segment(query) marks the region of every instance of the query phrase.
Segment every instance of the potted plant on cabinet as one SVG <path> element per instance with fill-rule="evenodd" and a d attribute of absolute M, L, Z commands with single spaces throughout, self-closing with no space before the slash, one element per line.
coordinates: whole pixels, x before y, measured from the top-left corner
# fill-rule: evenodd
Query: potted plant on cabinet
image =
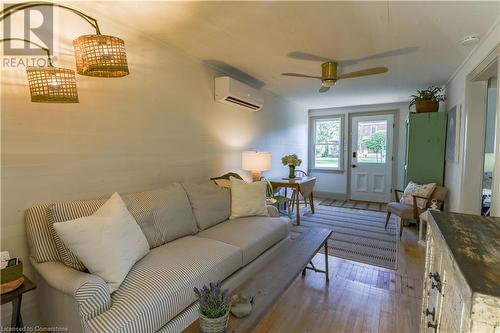
<path fill-rule="evenodd" d="M 411 101 L 410 99 L 409 109 L 414 105 L 417 113 L 436 112 L 439 110 L 439 102 L 445 101 L 446 97 L 441 88 L 439 87 L 432 86 L 427 89 L 417 90 L 417 94 L 411 95 Z"/>
<path fill-rule="evenodd" d="M 224 333 L 227 327 L 229 318 L 230 302 L 229 293 L 227 289 L 222 289 L 220 281 L 215 282 L 217 283 L 211 282 L 208 287 L 206 285 L 199 289 L 194 287 L 194 292 L 198 299 L 199 303 L 199 322 L 201 331 L 205 333 Z"/>
<path fill-rule="evenodd" d="M 282 157 L 282 164 L 285 166 L 289 166 L 289 179 L 294 179 L 295 177 L 295 167 L 300 166 L 302 162 L 302 160 L 298 158 L 299 157 L 295 154 L 290 154 L 292 155 L 286 155 Z"/>

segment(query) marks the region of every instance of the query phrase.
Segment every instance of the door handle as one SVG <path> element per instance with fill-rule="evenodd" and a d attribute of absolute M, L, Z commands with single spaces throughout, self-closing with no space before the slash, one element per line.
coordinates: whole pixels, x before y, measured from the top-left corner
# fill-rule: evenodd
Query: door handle
<path fill-rule="evenodd" d="M 356 168 L 358 166 L 353 164 L 352 167 L 352 168 Z"/>

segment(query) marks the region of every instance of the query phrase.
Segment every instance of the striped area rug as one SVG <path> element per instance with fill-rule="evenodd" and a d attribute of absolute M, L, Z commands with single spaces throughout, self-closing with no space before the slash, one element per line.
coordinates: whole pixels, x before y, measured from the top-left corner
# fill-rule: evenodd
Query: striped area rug
<path fill-rule="evenodd" d="M 365 201 L 349 200 L 323 199 L 318 205 L 325 206 L 329 206 L 347 208 L 358 209 L 363 210 L 383 212 L 386 212 L 386 203 L 367 202 Z"/>
<path fill-rule="evenodd" d="M 301 216 L 301 226 L 293 224 L 292 229 L 292 238 L 296 237 L 309 227 L 320 227 L 332 229 L 334 231 L 328 243 L 329 250 L 329 254 L 334 256 L 359 262 L 396 270 L 398 257 L 399 239 L 397 231 L 395 218 L 391 218 L 387 230 L 384 229 L 385 221 L 385 213 L 324 206 L 317 206 L 315 214 L 308 212 Z"/>

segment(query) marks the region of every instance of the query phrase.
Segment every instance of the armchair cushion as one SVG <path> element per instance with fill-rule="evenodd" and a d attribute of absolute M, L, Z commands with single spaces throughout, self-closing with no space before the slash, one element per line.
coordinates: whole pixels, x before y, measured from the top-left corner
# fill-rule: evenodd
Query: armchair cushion
<path fill-rule="evenodd" d="M 403 195 L 401 199 L 401 203 L 408 205 L 413 205 L 413 196 L 424 197 L 422 198 L 417 198 L 417 204 L 418 208 L 423 209 L 426 207 L 428 200 L 424 199 L 423 198 L 429 198 L 433 192 L 436 186 L 436 183 L 432 183 L 420 185 L 410 181 L 404 191 Z"/>
<path fill-rule="evenodd" d="M 413 218 L 413 207 L 412 205 L 408 205 L 400 202 L 391 202 L 387 204 L 387 210 L 390 212 L 395 214 L 403 219 Z"/>

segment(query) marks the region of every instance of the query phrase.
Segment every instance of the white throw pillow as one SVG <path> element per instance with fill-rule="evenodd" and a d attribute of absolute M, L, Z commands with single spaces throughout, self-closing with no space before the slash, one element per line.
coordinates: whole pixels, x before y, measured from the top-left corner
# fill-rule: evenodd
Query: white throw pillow
<path fill-rule="evenodd" d="M 268 214 L 266 203 L 266 193 L 267 183 L 260 181 L 251 183 L 247 183 L 234 177 L 230 177 L 231 187 L 231 214 L 230 219 L 234 219 L 249 216 L 267 216 Z"/>
<path fill-rule="evenodd" d="M 420 196 L 420 197 L 429 198 L 432 194 L 436 186 L 436 183 L 432 183 L 420 185 L 410 181 L 404 191 L 403 195 L 400 200 L 400 202 L 409 205 L 413 205 L 413 195 Z M 428 200 L 417 198 L 417 206 L 421 209 L 425 208 Z"/>
<path fill-rule="evenodd" d="M 118 193 L 114 193 L 109 200 L 92 215 L 69 221 L 52 224 L 55 230 L 63 242 L 83 263 L 91 273 L 101 277 L 109 286 L 110 292 L 114 292 L 120 285 L 134 264 L 149 252 L 149 245 L 142 231 L 127 209 L 125 204 Z"/>

